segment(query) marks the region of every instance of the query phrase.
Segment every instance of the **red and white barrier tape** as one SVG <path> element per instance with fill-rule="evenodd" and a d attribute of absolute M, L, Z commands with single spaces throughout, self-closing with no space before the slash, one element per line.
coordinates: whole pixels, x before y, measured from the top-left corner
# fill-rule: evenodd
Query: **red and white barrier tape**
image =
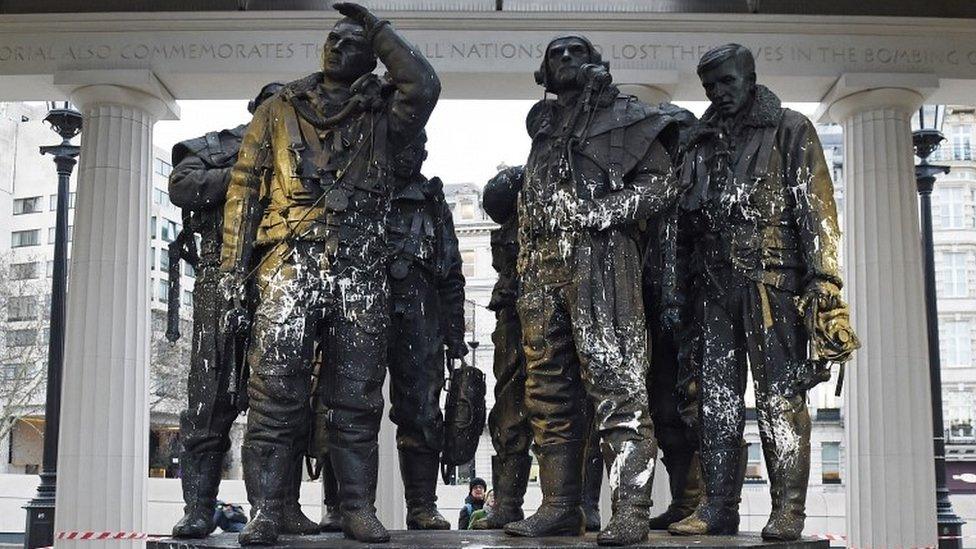
<path fill-rule="evenodd" d="M 56 533 L 55 539 L 60 540 L 94 541 L 97 540 L 137 540 L 148 539 L 148 534 L 141 532 L 132 532 L 120 531 L 116 532 L 108 531 L 63 531 Z"/>

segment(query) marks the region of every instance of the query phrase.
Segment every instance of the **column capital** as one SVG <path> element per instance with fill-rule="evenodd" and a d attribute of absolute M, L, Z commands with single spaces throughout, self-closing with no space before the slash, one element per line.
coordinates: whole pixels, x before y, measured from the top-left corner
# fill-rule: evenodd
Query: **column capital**
<path fill-rule="evenodd" d="M 859 112 L 881 108 L 894 108 L 909 113 L 917 109 L 930 94 L 939 88 L 939 78 L 932 74 L 910 73 L 846 73 L 841 75 L 822 100 L 814 119 L 821 122 L 841 122 L 850 116 Z"/>
<path fill-rule="evenodd" d="M 179 119 L 180 109 L 174 97 L 152 71 L 140 69 L 106 70 L 96 69 L 94 70 L 77 70 L 57 72 L 54 76 L 54 85 L 65 92 L 73 103 L 83 110 L 89 106 L 102 103 L 122 104 L 143 110 L 151 114 L 156 120 L 172 120 Z"/>

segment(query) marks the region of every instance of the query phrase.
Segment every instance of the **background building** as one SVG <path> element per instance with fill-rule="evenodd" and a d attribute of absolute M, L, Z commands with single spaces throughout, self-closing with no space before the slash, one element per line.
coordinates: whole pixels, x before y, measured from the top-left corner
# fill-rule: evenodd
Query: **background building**
<path fill-rule="evenodd" d="M 57 143 L 60 138 L 43 121 L 48 109 L 43 103 L 0 103 L 0 160 L 0 327 L 0 457 L 0 473 L 38 473 L 42 457 L 43 415 L 51 283 L 53 265 L 57 175 L 52 157 L 41 157 L 38 147 Z M 150 227 L 151 243 L 149 252 L 152 328 L 150 391 L 151 428 L 149 473 L 153 476 L 177 476 L 178 414 L 185 402 L 186 367 L 189 356 L 192 297 L 194 273 L 185 261 L 181 266 L 181 331 L 184 336 L 175 345 L 165 339 L 169 270 L 168 245 L 182 229 L 181 211 L 170 203 L 167 188 L 170 165 L 170 152 L 157 147 L 154 153 Z M 77 169 L 71 176 L 68 220 L 69 256 Z M 237 453 L 231 459 L 229 475 L 237 476 Z"/>

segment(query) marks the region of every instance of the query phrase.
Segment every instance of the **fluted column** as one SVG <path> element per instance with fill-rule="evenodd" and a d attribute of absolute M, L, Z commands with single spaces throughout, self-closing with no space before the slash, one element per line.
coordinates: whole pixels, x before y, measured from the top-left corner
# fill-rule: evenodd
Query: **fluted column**
<path fill-rule="evenodd" d="M 146 522 L 148 440 L 147 371 L 149 354 L 148 231 L 152 168 L 152 127 L 165 109 L 163 102 L 144 92 L 116 85 L 87 85 L 74 90 L 70 97 L 84 115 L 68 294 L 57 500 L 55 532 L 80 532 L 143 533 Z M 75 541 L 55 539 L 56 547 L 143 547 L 144 540 Z"/>
<path fill-rule="evenodd" d="M 853 311 L 855 328 L 863 344 L 849 368 L 846 384 L 847 535 L 849 547 L 871 549 L 930 547 L 936 545 L 936 511 L 926 330 L 918 210 L 914 173 L 910 118 L 924 97 L 912 89 L 882 88 L 857 92 L 834 101 L 829 108 L 830 117 L 843 125 L 846 193 L 847 292 Z"/>

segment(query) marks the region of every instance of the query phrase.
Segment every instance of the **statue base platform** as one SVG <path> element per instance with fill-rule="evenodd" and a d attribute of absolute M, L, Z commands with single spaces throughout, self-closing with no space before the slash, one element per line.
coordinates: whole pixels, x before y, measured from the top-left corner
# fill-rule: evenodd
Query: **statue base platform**
<path fill-rule="evenodd" d="M 391 532 L 391 542 L 382 544 L 366 544 L 347 539 L 338 533 L 323 534 L 311 536 L 281 536 L 276 547 L 293 548 L 360 548 L 364 547 L 410 549 L 453 549 L 465 547 L 508 549 L 575 548 L 596 548 L 596 533 L 589 533 L 584 537 L 563 537 L 523 538 L 507 536 L 503 531 L 409 531 L 397 530 Z M 807 538 L 791 542 L 767 542 L 762 540 L 758 533 L 747 532 L 736 536 L 700 536 L 684 537 L 672 536 L 662 531 L 651 532 L 646 542 L 631 546 L 635 549 L 680 548 L 694 549 L 723 547 L 777 549 L 828 549 L 828 541 Z M 219 533 L 202 540 L 164 539 L 147 541 L 147 549 L 160 549 L 223 548 L 238 547 L 237 534 Z"/>

